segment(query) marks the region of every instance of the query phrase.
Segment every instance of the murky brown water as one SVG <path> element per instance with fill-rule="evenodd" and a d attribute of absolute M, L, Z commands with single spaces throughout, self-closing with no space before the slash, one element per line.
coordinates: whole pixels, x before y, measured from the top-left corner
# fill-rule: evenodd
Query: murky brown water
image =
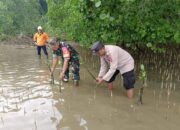
<path fill-rule="evenodd" d="M 143 99 L 144 104 L 140 106 L 136 105 L 139 86 L 143 85 L 138 80 L 136 84 L 134 101 L 128 101 L 125 95 L 125 90 L 123 89 L 120 76 L 115 83 L 115 86 L 112 97 L 105 84 L 97 86 L 82 64 L 81 69 L 81 79 L 80 86 L 76 88 L 71 81 L 67 84 L 63 84 L 61 94 L 59 91 L 59 87 L 57 79 L 59 68 L 57 68 L 55 76 L 55 85 L 49 85 L 50 79 L 48 69 L 45 63 L 46 59 L 44 58 L 40 59 L 36 56 L 36 52 L 33 47 L 22 45 L 0 45 L 0 124 L 0 130 L 179 130 L 180 128 L 180 79 L 179 75 L 180 69 L 179 62 L 180 56 L 176 54 L 176 60 L 169 63 L 168 59 L 165 61 L 154 58 L 150 58 L 149 60 L 145 60 L 145 56 L 141 56 L 141 58 L 136 65 L 143 62 L 148 69 L 148 75 L 147 88 L 145 88 Z M 97 74 L 97 60 L 94 60 L 94 57 L 87 56 L 87 51 L 81 51 L 84 62 L 88 62 L 93 74 Z"/>

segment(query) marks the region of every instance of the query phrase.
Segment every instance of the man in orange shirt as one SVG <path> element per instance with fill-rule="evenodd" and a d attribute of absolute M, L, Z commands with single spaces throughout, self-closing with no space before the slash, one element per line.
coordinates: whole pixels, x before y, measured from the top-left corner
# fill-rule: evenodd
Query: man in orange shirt
<path fill-rule="evenodd" d="M 33 40 L 35 43 L 37 47 L 37 52 L 39 57 L 41 57 L 41 47 L 43 49 L 44 53 L 48 59 L 48 55 L 46 47 L 46 42 L 48 42 L 48 36 L 43 30 L 41 26 L 38 26 L 37 31 L 37 32 L 34 36 Z"/>

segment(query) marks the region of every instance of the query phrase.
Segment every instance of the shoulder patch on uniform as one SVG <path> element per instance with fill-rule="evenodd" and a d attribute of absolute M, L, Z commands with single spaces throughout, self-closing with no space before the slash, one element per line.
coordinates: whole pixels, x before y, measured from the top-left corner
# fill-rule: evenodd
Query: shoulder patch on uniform
<path fill-rule="evenodd" d="M 63 57 L 66 58 L 70 58 L 70 54 L 69 50 L 65 47 L 62 47 Z"/>

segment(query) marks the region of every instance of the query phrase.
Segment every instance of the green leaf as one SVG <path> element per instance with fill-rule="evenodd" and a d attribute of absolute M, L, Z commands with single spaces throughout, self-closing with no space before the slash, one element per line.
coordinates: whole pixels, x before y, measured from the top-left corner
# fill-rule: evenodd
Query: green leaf
<path fill-rule="evenodd" d="M 152 47 L 152 43 L 147 43 L 146 46 L 150 48 Z"/>
<path fill-rule="evenodd" d="M 103 13 L 101 14 L 100 15 L 100 19 L 103 20 L 108 17 L 107 16 L 107 15 Z"/>
<path fill-rule="evenodd" d="M 128 43 L 124 45 L 127 47 L 130 47 L 132 45 Z"/>
<path fill-rule="evenodd" d="M 109 17 L 110 21 L 114 21 L 114 17 L 110 17 L 110 19 Z"/>
<path fill-rule="evenodd" d="M 141 64 L 140 67 L 141 70 L 145 70 L 144 64 Z"/>
<path fill-rule="evenodd" d="M 141 38 L 142 38 L 146 35 L 146 31 L 144 30 L 140 30 Z"/>
<path fill-rule="evenodd" d="M 95 7 L 97 8 L 101 6 L 101 1 L 99 1 L 95 3 Z"/>
<path fill-rule="evenodd" d="M 174 36 L 174 40 L 178 43 L 180 43 L 180 33 L 178 32 L 176 32 Z"/>
<path fill-rule="evenodd" d="M 152 39 L 155 39 L 156 37 L 157 36 L 153 33 L 151 36 Z"/>

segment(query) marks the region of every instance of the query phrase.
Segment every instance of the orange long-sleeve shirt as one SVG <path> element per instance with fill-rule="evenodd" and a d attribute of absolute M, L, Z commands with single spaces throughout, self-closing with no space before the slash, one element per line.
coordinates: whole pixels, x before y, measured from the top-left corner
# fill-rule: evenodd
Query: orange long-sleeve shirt
<path fill-rule="evenodd" d="M 47 41 L 48 43 L 48 39 L 49 39 L 47 34 L 44 32 L 41 34 L 37 33 L 35 34 L 33 39 L 37 44 L 39 46 L 44 46 Z"/>

